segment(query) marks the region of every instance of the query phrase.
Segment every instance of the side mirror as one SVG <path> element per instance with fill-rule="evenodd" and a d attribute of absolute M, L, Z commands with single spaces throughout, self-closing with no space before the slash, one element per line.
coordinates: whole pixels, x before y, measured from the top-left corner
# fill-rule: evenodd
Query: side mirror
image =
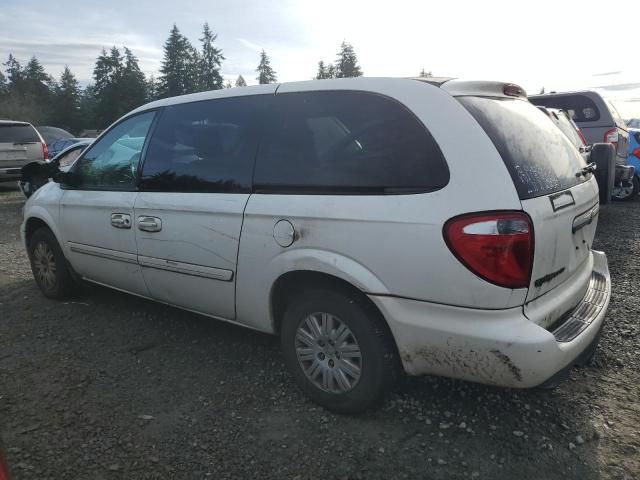
<path fill-rule="evenodd" d="M 51 177 L 54 182 L 59 184 L 63 186 L 74 186 L 74 176 L 72 172 L 66 171 L 67 172 L 58 170 L 55 174 Z"/>

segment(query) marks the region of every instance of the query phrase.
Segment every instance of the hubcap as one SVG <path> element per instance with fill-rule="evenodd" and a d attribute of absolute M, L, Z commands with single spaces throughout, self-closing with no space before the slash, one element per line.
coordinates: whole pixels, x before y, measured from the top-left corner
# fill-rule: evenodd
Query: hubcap
<path fill-rule="evenodd" d="M 56 282 L 56 266 L 53 252 L 47 243 L 43 242 L 39 242 L 34 250 L 33 257 L 34 273 L 39 284 L 46 290 L 48 290 L 54 287 Z"/>
<path fill-rule="evenodd" d="M 310 315 L 301 321 L 296 333 L 295 345 L 298 361 L 308 379 L 317 387 L 324 391 L 331 393 L 344 393 L 353 389 L 360 379 L 362 366 L 362 354 L 356 338 L 347 325 L 335 316 L 325 312 L 318 312 Z"/>
<path fill-rule="evenodd" d="M 632 195 L 634 189 L 632 184 L 630 185 L 625 185 L 617 187 L 614 187 L 613 194 L 614 197 L 620 199 L 624 199 Z"/>

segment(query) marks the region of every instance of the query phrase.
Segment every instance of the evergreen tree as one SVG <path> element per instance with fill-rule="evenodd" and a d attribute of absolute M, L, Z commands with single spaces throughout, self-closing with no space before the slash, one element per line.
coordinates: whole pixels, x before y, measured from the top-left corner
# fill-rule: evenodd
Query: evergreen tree
<path fill-rule="evenodd" d="M 327 78 L 336 78 L 336 70 L 334 65 L 330 64 L 327 68 Z"/>
<path fill-rule="evenodd" d="M 6 67 L 7 78 L 9 84 L 9 88 L 15 91 L 21 92 L 22 88 L 23 78 L 23 72 L 22 67 L 19 61 L 10 53 L 7 61 L 2 64 Z"/>
<path fill-rule="evenodd" d="M 218 36 L 211 31 L 207 22 L 203 27 L 203 37 L 199 39 L 202 43 L 202 52 L 199 59 L 198 65 L 199 69 L 198 76 L 198 87 L 200 91 L 214 90 L 222 88 L 223 80 L 220 73 L 220 69 L 222 62 L 225 58 L 222 53 L 222 51 L 213 45 Z"/>
<path fill-rule="evenodd" d="M 68 66 L 67 65 L 61 75 L 60 80 L 55 90 L 54 107 L 52 119 L 55 125 L 77 134 L 82 126 L 82 118 L 80 117 L 81 97 L 81 91 L 78 82 Z"/>
<path fill-rule="evenodd" d="M 340 52 L 338 53 L 335 67 L 336 71 L 336 78 L 357 77 L 362 76 L 362 71 L 358 64 L 356 55 L 353 46 L 345 41 L 342 41 Z"/>
<path fill-rule="evenodd" d="M 260 62 L 256 70 L 260 74 L 256 78 L 260 84 L 264 84 L 275 83 L 277 80 L 276 72 L 273 69 L 270 64 L 270 60 L 265 51 L 263 49 L 260 55 Z"/>
<path fill-rule="evenodd" d="M 8 90 L 6 77 L 5 77 L 4 73 L 0 70 L 0 98 L 6 95 Z"/>
<path fill-rule="evenodd" d="M 97 101 L 96 89 L 94 85 L 89 85 L 81 92 L 80 101 L 80 109 L 82 122 L 81 125 L 81 129 L 97 129 L 104 128 L 104 125 L 100 125 L 96 119 Z"/>
<path fill-rule="evenodd" d="M 146 102 L 150 102 L 158 99 L 158 92 L 159 84 L 152 73 L 149 78 L 146 82 Z"/>
<path fill-rule="evenodd" d="M 104 128 L 121 116 L 125 112 L 121 105 L 122 103 L 122 92 L 120 92 L 121 83 L 124 67 L 123 58 L 119 50 L 114 45 L 108 53 L 104 48 L 101 54 L 97 59 L 93 74 L 95 82 L 94 87 L 95 99 L 94 118 L 99 128 Z"/>
<path fill-rule="evenodd" d="M 160 97 L 167 97 L 181 95 L 195 91 L 197 84 L 197 61 L 196 52 L 186 37 L 181 34 L 177 26 L 174 24 L 166 41 L 164 47 L 164 57 L 160 71 L 161 75 L 159 79 L 160 85 L 159 91 Z"/>
<path fill-rule="evenodd" d="M 123 114 L 145 103 L 146 99 L 146 81 L 143 72 L 140 70 L 137 57 L 125 45 L 124 50 L 124 66 L 122 70 L 122 74 L 117 83 L 117 87 L 120 93 L 120 101 L 119 110 Z"/>
<path fill-rule="evenodd" d="M 225 82 L 224 88 L 227 88 L 228 89 L 233 87 L 232 83 L 230 82 L 232 81 L 227 80 L 226 84 Z"/>
<path fill-rule="evenodd" d="M 329 78 L 327 75 L 327 69 L 323 60 L 318 61 L 318 71 L 316 75 L 315 79 L 324 79 Z"/>
<path fill-rule="evenodd" d="M 239 75 L 235 82 L 235 87 L 243 87 L 247 86 L 246 82 L 242 76 L 243 75 Z"/>

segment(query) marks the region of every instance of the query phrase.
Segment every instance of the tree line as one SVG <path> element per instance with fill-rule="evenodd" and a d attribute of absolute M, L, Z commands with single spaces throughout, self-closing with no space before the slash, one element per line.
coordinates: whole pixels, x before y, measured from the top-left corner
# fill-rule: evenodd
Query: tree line
<path fill-rule="evenodd" d="M 216 45 L 217 35 L 204 23 L 198 47 L 194 46 L 174 23 L 164 44 L 164 53 L 159 75 L 146 75 L 141 71 L 138 58 L 128 47 L 103 49 L 95 61 L 91 83 L 83 88 L 67 65 L 57 79 L 46 73 L 38 59 L 34 56 L 24 65 L 11 53 L 0 69 L 0 118 L 28 121 L 36 125 L 52 125 L 77 133 L 86 129 L 103 129 L 125 113 L 145 103 L 162 98 L 224 88 L 247 86 L 245 79 L 239 74 L 233 85 L 229 80 L 225 83 L 221 71 L 225 57 L 223 51 Z M 335 63 L 319 62 L 315 79 L 357 77 L 363 75 L 353 47 L 345 41 L 341 45 Z M 255 78 L 260 84 L 277 83 L 277 74 L 267 53 L 261 50 Z"/>

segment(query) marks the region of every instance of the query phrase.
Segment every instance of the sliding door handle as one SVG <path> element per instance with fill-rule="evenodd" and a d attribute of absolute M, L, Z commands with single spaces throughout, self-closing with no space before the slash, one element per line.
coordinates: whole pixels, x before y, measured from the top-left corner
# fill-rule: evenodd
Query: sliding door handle
<path fill-rule="evenodd" d="M 131 217 L 129 214 L 115 213 L 111 213 L 111 225 L 116 228 L 125 229 L 131 229 Z"/>

